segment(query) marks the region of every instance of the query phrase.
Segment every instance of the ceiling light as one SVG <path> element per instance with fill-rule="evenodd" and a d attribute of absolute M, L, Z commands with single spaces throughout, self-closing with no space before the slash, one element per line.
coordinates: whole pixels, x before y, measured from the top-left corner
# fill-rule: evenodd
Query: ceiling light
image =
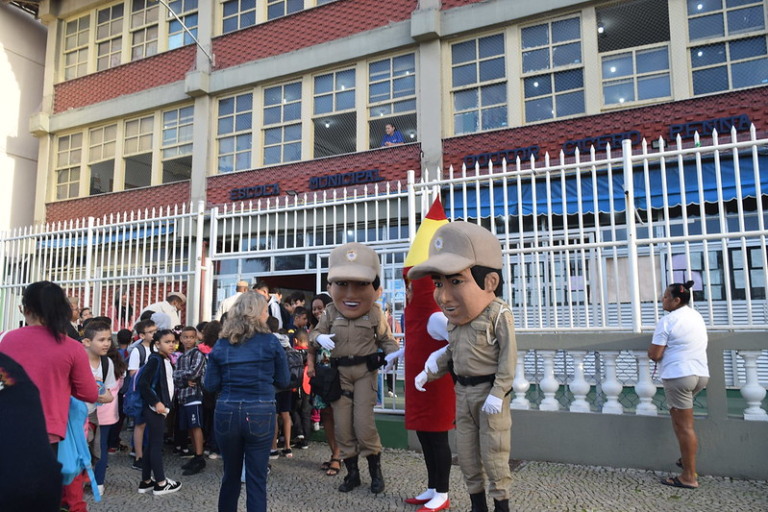
<path fill-rule="evenodd" d="M 598 34 L 603 34 L 605 30 L 605 27 L 603 23 L 601 22 L 597 24 L 597 30 Z"/>

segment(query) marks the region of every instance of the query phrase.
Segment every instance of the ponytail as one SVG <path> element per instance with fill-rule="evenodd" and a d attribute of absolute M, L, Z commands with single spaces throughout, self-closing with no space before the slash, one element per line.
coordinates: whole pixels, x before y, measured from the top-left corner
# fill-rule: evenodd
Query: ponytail
<path fill-rule="evenodd" d="M 682 305 L 687 305 L 690 301 L 691 295 L 690 291 L 694 284 L 694 281 L 690 280 L 684 283 L 674 283 L 669 286 L 669 290 L 670 294 L 673 298 L 679 298 Z"/>
<path fill-rule="evenodd" d="M 42 325 L 46 327 L 58 342 L 62 342 L 66 336 L 66 328 L 72 316 L 72 308 L 63 289 L 58 285 L 49 281 L 40 281 L 31 284 L 25 288 L 22 297 L 22 305 L 25 311 L 37 317 Z"/>

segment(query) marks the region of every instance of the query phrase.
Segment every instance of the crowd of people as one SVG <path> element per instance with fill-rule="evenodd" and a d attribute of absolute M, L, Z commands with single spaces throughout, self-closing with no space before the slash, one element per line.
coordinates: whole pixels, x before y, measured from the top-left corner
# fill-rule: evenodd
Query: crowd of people
<path fill-rule="evenodd" d="M 502 299 L 502 251 L 494 235 L 474 224 L 452 221 L 429 234 L 419 260 L 407 259 L 404 271 L 407 292 L 404 328 L 409 350 L 400 347 L 393 333 L 394 320 L 381 304 L 381 272 L 378 254 L 364 244 L 348 243 L 333 250 L 329 256 L 328 290 L 309 299 L 302 291 L 286 296 L 263 281 L 237 283 L 235 294 L 221 301 L 214 320 L 193 326 L 181 324 L 187 296 L 177 290 L 141 310 L 135 318 L 123 295 L 104 316 L 95 316 L 55 283 L 44 281 L 27 286 L 21 299 L 25 325 L 0 336 L 0 399 L 16 407 L 18 415 L 3 413 L 0 430 L 11 428 L 8 418 L 25 421 L 23 432 L 13 433 L 35 457 L 19 457 L 16 471 L 0 484 L 0 510 L 87 510 L 83 492 L 87 472 L 79 472 L 67 486 L 56 476 L 69 430 L 71 398 L 87 404 L 87 421 L 81 427 L 93 467 L 94 496 L 108 495 L 110 452 L 131 451 L 131 467 L 141 472 L 136 491 L 160 496 L 180 491 L 182 482 L 165 474 L 164 461 L 172 454 L 188 458 L 182 475 L 204 472 L 207 459 L 222 458 L 224 471 L 218 502 L 220 512 L 237 511 L 241 483 L 245 483 L 248 511 L 266 512 L 270 460 L 295 457 L 293 450 L 307 448 L 310 436 L 322 423 L 330 454 L 320 468 L 330 478 L 347 471 L 337 490 L 346 493 L 362 485 L 359 457 L 366 459 L 372 494 L 383 493 L 382 446 L 374 418 L 379 370 L 391 371 L 401 358 L 406 366 L 406 429 L 415 430 L 424 452 L 428 481 L 425 491 L 404 501 L 422 507 L 416 512 L 434 512 L 450 508 L 448 489 L 451 455 L 447 432 L 456 426 L 459 463 L 475 512 L 487 512 L 486 489 L 493 499 L 494 512 L 509 511 L 510 397 L 517 356 L 512 310 Z M 669 286 L 661 303 L 670 314 L 661 321 L 648 354 L 659 364 L 681 453 L 682 476 L 661 481 L 667 486 L 696 488 L 696 437 L 693 428 L 692 399 L 707 383 L 706 330 L 700 316 L 689 306 L 691 282 Z"/>

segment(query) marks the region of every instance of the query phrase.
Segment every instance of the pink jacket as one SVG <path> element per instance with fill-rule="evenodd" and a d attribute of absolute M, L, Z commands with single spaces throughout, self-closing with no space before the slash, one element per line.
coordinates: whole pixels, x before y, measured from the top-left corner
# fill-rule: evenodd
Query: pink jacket
<path fill-rule="evenodd" d="M 70 395 L 85 402 L 96 402 L 98 398 L 98 388 L 93 377 L 85 348 L 78 342 L 66 336 L 62 342 L 58 342 L 45 326 L 27 326 L 7 332 L 0 344 L 0 352 L 7 354 L 22 366 L 39 390 L 48 434 L 65 438 Z"/>

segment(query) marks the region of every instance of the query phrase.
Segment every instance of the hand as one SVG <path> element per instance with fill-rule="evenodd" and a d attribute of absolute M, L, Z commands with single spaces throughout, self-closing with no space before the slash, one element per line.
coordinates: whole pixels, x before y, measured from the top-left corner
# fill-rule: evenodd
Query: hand
<path fill-rule="evenodd" d="M 503 399 L 494 396 L 489 394 L 484 403 L 481 410 L 487 414 L 497 414 L 501 412 L 503 403 Z"/>
<path fill-rule="evenodd" d="M 197 385 L 197 383 L 196 382 L 192 380 L 188 380 L 187 383 L 188 387 L 196 387 Z"/>
<path fill-rule="evenodd" d="M 155 410 L 158 414 L 162 414 L 165 415 L 168 413 L 168 409 L 166 407 L 162 402 L 159 402 L 155 404 Z"/>
<path fill-rule="evenodd" d="M 437 340 L 448 340 L 448 331 L 447 327 L 448 321 L 447 317 L 441 312 L 436 312 L 431 315 L 428 321 L 427 330 L 431 337 Z"/>
<path fill-rule="evenodd" d="M 417 375 L 414 380 L 414 385 L 417 390 L 424 392 L 425 390 L 424 386 L 427 382 L 428 378 L 427 372 L 423 371 Z"/>
<path fill-rule="evenodd" d="M 385 364 L 384 370 L 385 372 L 393 370 L 394 367 L 398 360 L 403 356 L 404 352 L 404 348 L 400 348 L 400 349 L 389 354 L 385 356 L 386 366 Z"/>
<path fill-rule="evenodd" d="M 319 334 L 316 340 L 318 344 L 322 347 L 327 350 L 332 350 L 335 348 L 335 344 L 332 339 L 336 334 L 325 335 L 327 334 Z"/>
<path fill-rule="evenodd" d="M 306 372 L 309 377 L 311 378 L 315 376 L 315 368 L 314 364 L 307 363 Z"/>
<path fill-rule="evenodd" d="M 114 397 L 109 390 L 107 390 L 102 394 L 98 396 L 97 402 L 103 404 L 112 402 L 114 399 Z"/>
<path fill-rule="evenodd" d="M 437 373 L 439 369 L 438 367 L 437 360 L 447 351 L 448 345 L 431 353 L 427 359 L 424 367 L 425 371 L 432 373 Z"/>

